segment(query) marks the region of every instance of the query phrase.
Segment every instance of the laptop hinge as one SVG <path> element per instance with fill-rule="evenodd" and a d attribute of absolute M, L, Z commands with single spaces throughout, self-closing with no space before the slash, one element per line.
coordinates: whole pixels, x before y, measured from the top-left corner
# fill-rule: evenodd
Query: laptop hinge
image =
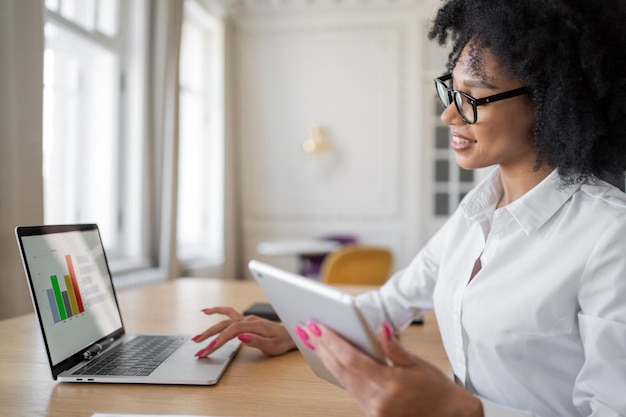
<path fill-rule="evenodd" d="M 84 359 L 89 360 L 93 358 L 110 346 L 116 340 L 113 338 L 109 338 L 97 343 L 96 343 L 89 347 L 83 354 Z"/>

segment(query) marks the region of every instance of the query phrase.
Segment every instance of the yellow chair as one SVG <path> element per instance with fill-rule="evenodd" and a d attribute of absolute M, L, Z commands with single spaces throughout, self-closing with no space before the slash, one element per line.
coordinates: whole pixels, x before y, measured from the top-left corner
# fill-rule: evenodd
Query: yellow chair
<path fill-rule="evenodd" d="M 330 284 L 382 285 L 390 276 L 393 258 L 391 251 L 385 248 L 381 247 L 362 245 L 355 244 L 342 247 L 326 256 L 321 266 L 320 277 L 320 281 Z"/>

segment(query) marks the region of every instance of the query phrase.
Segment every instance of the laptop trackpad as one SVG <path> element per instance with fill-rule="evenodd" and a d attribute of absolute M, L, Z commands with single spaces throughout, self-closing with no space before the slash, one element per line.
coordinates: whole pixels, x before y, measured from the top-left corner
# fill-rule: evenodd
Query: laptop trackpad
<path fill-rule="evenodd" d="M 188 379 L 192 380 L 203 379 L 210 383 L 215 383 L 219 378 L 226 368 L 225 364 L 229 362 L 234 356 L 241 343 L 238 339 L 232 339 L 216 351 L 206 358 L 199 358 L 195 357 L 196 352 L 204 346 L 190 340 L 183 345 L 174 353 L 158 368 L 150 376 L 158 379 L 167 378 L 172 378 L 176 380 L 181 380 Z"/>

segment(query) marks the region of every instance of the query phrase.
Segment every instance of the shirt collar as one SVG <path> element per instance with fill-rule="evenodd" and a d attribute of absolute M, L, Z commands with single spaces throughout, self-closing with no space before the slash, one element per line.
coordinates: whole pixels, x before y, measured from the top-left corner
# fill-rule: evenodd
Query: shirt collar
<path fill-rule="evenodd" d="M 477 186 L 473 189 L 461 203 L 460 208 L 464 213 L 468 223 L 475 222 L 488 225 L 491 220 L 492 214 L 503 192 L 499 169 L 495 169 Z"/>
<path fill-rule="evenodd" d="M 560 185 L 559 176 L 557 170 L 553 170 L 544 180 L 517 200 L 501 209 L 507 210 L 528 236 L 547 222 L 580 187 L 580 183 L 567 186 Z M 495 169 L 475 190 L 461 206 L 468 220 L 479 221 L 484 218 L 490 218 L 503 192 L 499 169 Z"/>

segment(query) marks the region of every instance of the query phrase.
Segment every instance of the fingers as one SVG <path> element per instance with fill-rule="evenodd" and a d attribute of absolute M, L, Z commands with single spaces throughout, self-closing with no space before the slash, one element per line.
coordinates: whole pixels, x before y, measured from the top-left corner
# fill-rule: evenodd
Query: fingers
<path fill-rule="evenodd" d="M 273 328 L 270 335 L 263 335 L 252 333 L 241 333 L 237 336 L 241 342 L 247 346 L 259 349 L 264 353 L 271 356 L 275 356 L 283 354 L 295 348 L 295 344 L 282 324 L 269 322 L 268 326 L 274 327 Z"/>
<path fill-rule="evenodd" d="M 244 316 L 233 308 L 229 307 L 217 306 L 219 307 L 206 308 L 200 311 L 207 315 L 218 314 L 224 315 L 230 318 L 232 320 L 226 320 L 219 323 L 211 327 L 205 331 L 197 335 L 192 338 L 195 342 L 201 342 L 214 335 L 219 333 L 230 324 L 234 320 L 242 319 Z"/>
<path fill-rule="evenodd" d="M 202 310 L 203 313 L 208 315 L 215 314 L 220 314 L 225 315 L 232 319 L 242 318 L 244 316 L 236 310 L 230 307 L 220 306 L 215 307 L 207 308 Z"/>
<path fill-rule="evenodd" d="M 254 322 L 255 317 L 249 316 L 245 318 L 234 320 L 225 320 L 211 327 L 207 330 L 199 335 L 193 338 L 194 341 L 201 342 L 212 336 L 217 335 L 205 348 L 197 352 L 196 356 L 201 357 L 205 357 L 209 355 L 214 351 L 218 349 L 227 342 L 242 333 L 255 331 L 255 327 L 254 323 L 250 324 L 251 321 Z"/>
<path fill-rule="evenodd" d="M 193 337 L 192 340 L 199 343 L 209 338 L 210 337 L 220 333 L 234 323 L 237 320 L 224 320 L 212 326 L 203 332 Z"/>
<path fill-rule="evenodd" d="M 236 320 L 243 318 L 243 315 L 231 307 L 219 306 L 216 307 L 206 308 L 201 311 L 206 315 L 221 314 L 230 318 L 230 320 L 225 320 L 214 325 L 205 331 L 193 337 L 192 340 L 199 343 L 217 334 L 219 334 L 226 329 Z M 198 351 L 195 356 L 200 357 L 205 357 L 220 347 L 233 337 L 228 338 L 215 338 L 204 348 Z"/>
<path fill-rule="evenodd" d="M 441 411 L 453 407 L 453 412 L 445 415 L 460 415 L 455 409 L 469 410 L 475 408 L 480 411 L 480 401 L 452 381 L 437 367 L 410 353 L 397 343 L 393 336 L 393 332 L 389 324 L 384 324 L 377 333 L 377 338 L 389 364 L 381 364 L 360 351 L 347 341 L 328 328 L 320 324 L 310 325 L 293 330 L 311 346 L 327 368 L 353 398 L 366 415 L 443 415 Z"/>
<path fill-rule="evenodd" d="M 195 355 L 197 357 L 205 357 L 214 351 L 218 349 L 224 344 L 232 338 L 219 337 L 222 331 L 227 328 L 227 327 L 231 321 L 229 320 L 217 324 L 213 326 L 206 331 L 199 335 L 195 336 L 192 340 L 199 343 L 203 341 L 212 336 L 219 335 L 212 339 L 208 345 L 202 349 L 198 351 Z"/>
<path fill-rule="evenodd" d="M 338 358 L 343 361 L 344 366 L 348 365 L 352 368 L 362 363 L 365 366 L 369 366 L 372 361 L 376 362 L 367 355 L 359 351 L 345 339 L 334 332 L 329 328 L 321 324 L 309 322 L 305 329 L 294 325 L 294 330 L 305 345 L 312 350 L 316 349 L 321 350 L 321 346 L 325 347 L 325 351 L 331 353 Z M 392 366 L 402 366 L 406 367 L 415 365 L 419 361 L 417 357 L 405 349 L 395 341 L 393 331 L 389 323 L 384 322 L 377 334 L 377 339 L 385 357 L 390 361 Z M 319 344 L 319 338 L 324 332 L 324 342 Z M 337 352 L 350 352 L 350 355 L 337 355 Z M 360 355 L 354 355 L 352 351 L 354 351 Z M 314 337 L 309 337 L 310 333 Z"/>
<path fill-rule="evenodd" d="M 398 366 L 405 367 L 414 366 L 417 358 L 396 342 L 391 325 L 384 321 L 377 334 L 377 339 L 386 358 L 390 361 L 393 366 Z"/>
<path fill-rule="evenodd" d="M 301 328 L 297 326 L 293 326 L 293 331 L 297 334 L 301 341 L 307 348 L 311 350 L 315 350 L 315 348 L 309 341 L 309 337 L 307 332 Z"/>
<path fill-rule="evenodd" d="M 299 331 L 294 329 L 306 346 L 313 349 L 329 371 L 338 379 L 342 386 L 348 390 L 361 390 L 372 381 L 377 380 L 373 376 L 379 373 L 381 368 L 386 366 L 378 362 L 356 348 L 349 342 L 324 325 L 317 323 L 308 323 L 306 330 L 301 327 Z M 364 378 L 363 375 L 370 375 L 372 378 Z"/>
<path fill-rule="evenodd" d="M 217 335 L 207 346 L 196 353 L 196 357 L 206 357 L 230 340 L 237 337 L 244 343 L 249 346 L 257 348 L 269 355 L 279 355 L 296 347 L 282 324 L 274 322 L 251 315 L 235 319 L 225 320 L 213 326 L 201 334 L 193 338 L 194 341 L 200 342 L 212 336 Z"/>

